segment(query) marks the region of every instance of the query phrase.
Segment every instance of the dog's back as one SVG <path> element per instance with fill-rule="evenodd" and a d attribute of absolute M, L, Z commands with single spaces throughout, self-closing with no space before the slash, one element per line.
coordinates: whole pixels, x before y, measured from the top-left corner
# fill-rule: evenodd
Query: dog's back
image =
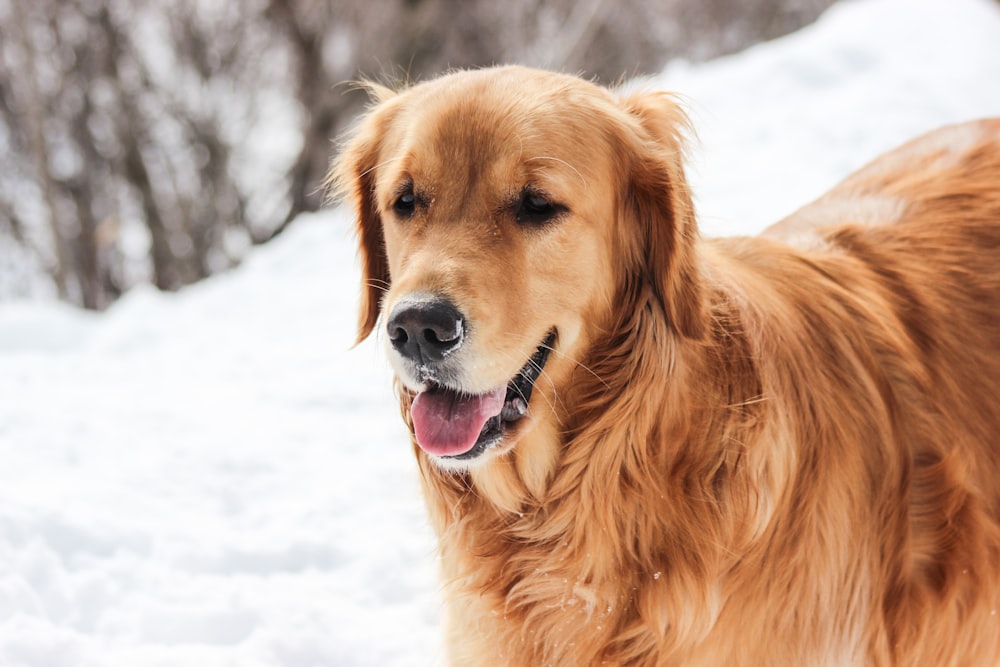
<path fill-rule="evenodd" d="M 901 370 L 927 391 L 927 404 L 921 407 L 934 413 L 930 422 L 953 425 L 955 439 L 967 433 L 970 443 L 955 442 L 957 454 L 976 462 L 966 472 L 984 498 L 989 498 L 994 515 L 1000 518 L 1000 119 L 988 119 L 943 128 L 923 136 L 883 156 L 853 174 L 823 197 L 766 230 L 763 235 L 803 247 L 811 258 L 832 272 L 842 272 L 846 284 L 868 272 L 889 310 L 897 319 L 919 365 Z M 944 432 L 935 439 L 946 445 L 950 439 Z"/>
<path fill-rule="evenodd" d="M 870 512 L 881 523 L 879 603 L 884 635 L 868 638 L 873 650 L 892 665 L 994 665 L 1000 652 L 1000 339 L 1000 119 L 968 123 L 936 131 L 887 154 L 849 177 L 830 193 L 765 231 L 763 237 L 786 242 L 802 250 L 776 262 L 757 246 L 736 253 L 782 284 L 776 288 L 804 310 L 841 308 L 842 331 L 818 331 L 801 355 L 813 355 L 813 368 L 827 364 L 831 376 L 849 365 L 851 381 L 868 380 L 868 386 L 858 386 L 854 396 L 830 396 L 827 412 L 850 420 L 852 415 L 886 413 L 882 433 L 870 432 L 871 452 L 853 452 L 886 479 L 873 482 Z M 810 272 L 788 271 L 788 282 L 781 281 L 782 261 L 810 265 L 817 282 L 802 278 Z M 841 408 L 855 401 L 880 404 L 865 411 Z M 842 339 L 846 346 L 822 348 L 816 341 L 828 343 Z M 863 432 L 863 425 L 845 424 L 832 427 Z M 824 296 L 810 296 L 821 281 Z"/>

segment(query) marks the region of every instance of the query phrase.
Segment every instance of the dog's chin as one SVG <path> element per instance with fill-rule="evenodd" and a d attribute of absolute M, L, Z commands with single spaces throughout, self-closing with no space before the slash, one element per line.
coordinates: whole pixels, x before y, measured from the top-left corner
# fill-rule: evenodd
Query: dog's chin
<path fill-rule="evenodd" d="M 556 341 L 556 332 L 553 328 L 538 346 L 532 355 L 506 385 L 480 395 L 473 395 L 432 380 L 425 380 L 420 386 L 410 407 L 410 413 L 416 442 L 434 463 L 443 469 L 451 471 L 464 471 L 483 464 L 511 450 L 531 420 L 529 409 L 534 388 L 545 367 Z"/>
<path fill-rule="evenodd" d="M 447 473 L 460 474 L 476 469 L 485 467 L 492 461 L 505 455 L 514 449 L 518 438 L 516 434 L 506 433 L 501 439 L 474 457 L 466 458 L 459 458 L 448 456 L 441 456 L 426 454 L 427 458 L 438 468 Z"/>

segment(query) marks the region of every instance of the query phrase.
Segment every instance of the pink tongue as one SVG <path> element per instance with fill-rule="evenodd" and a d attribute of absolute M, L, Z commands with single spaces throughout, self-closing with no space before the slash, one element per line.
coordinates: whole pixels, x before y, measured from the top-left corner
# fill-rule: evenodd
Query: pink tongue
<path fill-rule="evenodd" d="M 428 453 L 439 456 L 449 456 L 460 455 L 472 449 L 487 421 L 502 411 L 507 387 L 502 386 L 490 393 L 476 396 L 462 396 L 454 392 L 443 390 L 431 390 L 417 394 L 411 406 L 411 415 L 418 444 Z"/>

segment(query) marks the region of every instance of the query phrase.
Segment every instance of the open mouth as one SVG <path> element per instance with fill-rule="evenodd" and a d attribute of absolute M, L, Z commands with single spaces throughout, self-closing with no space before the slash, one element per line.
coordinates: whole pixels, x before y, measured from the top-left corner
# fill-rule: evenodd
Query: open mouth
<path fill-rule="evenodd" d="M 430 454 L 443 458 L 458 461 L 474 459 L 501 441 L 507 429 L 525 416 L 536 381 L 540 377 L 556 339 L 556 332 L 552 330 L 521 370 L 505 385 L 485 394 L 471 396 L 433 383 L 415 397 L 411 407 L 411 415 L 417 442 L 421 448 Z"/>

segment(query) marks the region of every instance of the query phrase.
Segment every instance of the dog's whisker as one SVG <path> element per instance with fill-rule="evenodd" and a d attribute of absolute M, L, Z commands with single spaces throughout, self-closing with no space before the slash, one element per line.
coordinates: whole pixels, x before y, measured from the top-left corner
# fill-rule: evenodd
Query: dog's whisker
<path fill-rule="evenodd" d="M 569 361 L 579 368 L 587 373 L 592 377 L 603 385 L 605 389 L 611 389 L 611 385 L 595 371 L 581 361 L 561 352 L 557 350 L 553 350 L 553 353 Z"/>
<path fill-rule="evenodd" d="M 552 389 L 552 400 L 543 392 L 537 393 L 554 414 L 558 414 L 557 406 L 565 408 L 561 398 L 556 390 L 556 385 L 549 376 L 545 368 L 537 363 L 533 359 L 529 359 L 528 363 L 526 364 L 538 371 L 538 379 L 545 378 Z M 524 395 L 515 383 L 512 387 L 527 406 L 530 402 Z M 504 356 L 512 361 L 516 361 L 511 353 L 505 353 Z M 544 346 L 551 351 L 552 347 Z"/>
<path fill-rule="evenodd" d="M 389 282 L 387 281 L 376 279 L 369 279 L 365 281 L 366 285 L 372 288 L 379 290 L 383 292 L 388 293 L 391 286 Z"/>
<path fill-rule="evenodd" d="M 611 389 L 611 385 L 607 382 L 595 371 L 578 359 L 570 355 L 555 347 L 549 346 L 543 346 L 552 354 L 571 363 L 588 374 L 603 385 L 607 389 Z"/>
<path fill-rule="evenodd" d="M 765 395 L 761 394 L 745 400 L 728 404 L 726 408 L 735 408 L 746 407 L 766 402 L 770 399 Z"/>
<path fill-rule="evenodd" d="M 528 360 L 539 372 L 539 379 L 545 378 L 552 389 L 552 397 L 551 401 L 544 393 L 542 397 L 554 414 L 558 415 L 561 411 L 565 412 L 567 407 L 561 395 L 556 389 L 556 382 L 551 378 L 547 369 L 540 367 L 532 360 Z M 591 376 L 603 385 L 609 391 L 612 387 L 597 373 L 584 363 L 553 346 L 542 345 L 549 353 L 568 361 Z M 528 340 L 526 336 L 522 336 L 522 340 Z"/>
<path fill-rule="evenodd" d="M 370 173 L 387 165 L 396 162 L 401 161 L 403 157 L 399 156 L 387 159 L 359 173 L 355 180 L 359 180 Z"/>
<path fill-rule="evenodd" d="M 568 361 L 582 370 L 586 372 L 607 388 L 610 389 L 610 385 L 597 373 L 578 359 L 566 353 L 557 347 L 542 344 L 542 346 L 552 354 L 564 360 Z M 521 340 L 529 340 L 527 336 L 522 335 Z"/>
<path fill-rule="evenodd" d="M 585 189 L 587 186 L 587 181 L 579 170 L 565 160 L 551 156 L 536 156 L 531 158 L 528 158 L 524 161 L 539 160 L 550 160 L 564 165 L 570 169 L 573 170 L 580 180 Z"/>

